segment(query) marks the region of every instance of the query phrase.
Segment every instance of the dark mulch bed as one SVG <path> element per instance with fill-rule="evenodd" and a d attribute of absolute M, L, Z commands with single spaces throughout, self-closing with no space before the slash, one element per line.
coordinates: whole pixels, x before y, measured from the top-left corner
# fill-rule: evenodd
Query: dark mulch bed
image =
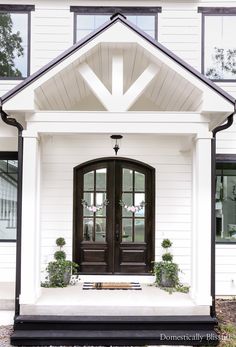
<path fill-rule="evenodd" d="M 222 324 L 228 324 L 230 323 L 236 326 L 236 300 L 229 300 L 221 299 L 217 299 L 216 301 L 216 305 L 217 317 Z"/>

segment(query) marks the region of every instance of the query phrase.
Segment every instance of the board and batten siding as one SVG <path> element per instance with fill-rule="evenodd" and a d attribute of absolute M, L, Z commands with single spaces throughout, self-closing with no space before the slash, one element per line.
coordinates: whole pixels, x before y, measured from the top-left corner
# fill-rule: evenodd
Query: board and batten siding
<path fill-rule="evenodd" d="M 172 250 L 174 255 L 174 259 L 180 266 L 183 271 L 183 278 L 185 282 L 190 282 L 191 253 L 191 184 L 192 176 L 191 157 L 190 153 L 180 154 L 180 139 L 168 137 L 167 139 L 156 136 L 137 136 L 126 135 L 122 141 L 122 146 L 119 152 L 119 156 L 123 156 L 141 161 L 156 168 L 156 259 L 160 258 L 161 252 L 160 245 L 163 238 L 170 238 L 173 242 Z M 65 237 L 67 243 L 65 250 L 71 259 L 72 247 L 73 190 L 73 168 L 79 164 L 96 158 L 114 156 L 112 144 L 108 135 L 79 135 L 71 137 L 62 136 L 44 137 L 42 141 L 42 176 L 41 221 L 42 243 L 42 271 L 46 266 L 47 262 L 51 260 L 56 249 L 55 244 L 55 239 L 60 236 Z"/>
<path fill-rule="evenodd" d="M 236 244 L 216 244 L 216 295 L 236 295 Z M 234 117 L 234 122 L 232 126 L 226 130 L 222 131 L 217 134 L 217 153 L 222 154 L 236 154 L 236 117 Z"/>

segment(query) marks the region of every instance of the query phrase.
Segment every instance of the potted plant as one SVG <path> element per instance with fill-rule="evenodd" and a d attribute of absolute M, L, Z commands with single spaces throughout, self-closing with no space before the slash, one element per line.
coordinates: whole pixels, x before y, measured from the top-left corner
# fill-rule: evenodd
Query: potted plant
<path fill-rule="evenodd" d="M 157 286 L 158 286 L 169 291 L 170 292 L 175 291 L 188 292 L 189 288 L 190 287 L 184 286 L 180 283 L 178 273 L 179 275 L 180 270 L 178 264 L 174 263 L 173 260 L 173 256 L 168 249 L 172 246 L 172 242 L 168 239 L 164 239 L 161 245 L 164 250 L 164 252 L 162 256 L 162 261 L 158 262 L 154 262 L 154 267 L 153 271 L 156 277 L 156 282 Z"/>
<path fill-rule="evenodd" d="M 63 247 L 66 243 L 64 238 L 61 237 L 56 239 L 56 244 L 59 248 L 59 250 L 54 253 L 54 260 L 48 263 L 46 270 L 48 274 L 46 278 L 47 282 L 42 284 L 42 286 L 51 287 L 65 287 L 69 284 L 70 280 L 71 274 L 74 273 L 78 266 L 77 264 L 69 260 L 66 260 L 66 254 L 62 249 Z"/>

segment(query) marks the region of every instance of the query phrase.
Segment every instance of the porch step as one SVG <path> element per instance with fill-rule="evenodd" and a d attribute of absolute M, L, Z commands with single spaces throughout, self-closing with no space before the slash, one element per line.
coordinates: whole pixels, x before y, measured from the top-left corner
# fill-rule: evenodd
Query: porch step
<path fill-rule="evenodd" d="M 20 316 L 15 320 L 14 332 L 11 338 L 12 345 L 26 346 L 35 345 L 66 345 L 70 346 L 75 345 L 127 345 L 169 345 L 171 340 L 171 345 L 187 345 L 191 346 L 196 345 L 216 345 L 217 340 L 217 336 L 214 330 L 217 321 L 209 316 L 167 316 L 149 317 L 129 316 L 119 317 L 111 316 L 107 317 L 101 316 L 36 316 Z"/>
<path fill-rule="evenodd" d="M 29 346 L 35 345 L 39 346 L 52 345 L 59 346 L 63 345 L 68 346 L 77 345 L 105 345 L 103 346 L 111 345 L 122 346 L 127 345 L 135 346 L 142 345 L 187 345 L 191 346 L 195 345 L 199 346 L 202 345 L 216 345 L 218 342 L 216 333 L 211 330 L 200 330 L 196 329 L 192 330 L 181 330 L 183 331 L 175 330 L 132 330 L 128 329 L 128 330 L 68 330 L 23 330 L 14 332 L 11 338 L 11 345 L 20 345 Z"/>

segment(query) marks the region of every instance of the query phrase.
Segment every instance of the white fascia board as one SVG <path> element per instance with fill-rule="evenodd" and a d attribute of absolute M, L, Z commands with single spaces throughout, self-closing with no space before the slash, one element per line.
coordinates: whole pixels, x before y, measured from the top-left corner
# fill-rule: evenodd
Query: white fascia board
<path fill-rule="evenodd" d="M 126 26 L 120 22 L 115 22 L 112 26 L 108 28 L 103 32 L 98 35 L 75 52 L 74 52 L 61 62 L 56 65 L 16 95 L 7 101 L 4 105 L 4 110 L 32 110 L 34 90 L 48 80 L 93 48 L 98 44 L 103 43 L 136 43 L 138 44 L 151 54 L 154 63 L 156 59 L 160 60 L 170 68 L 187 80 L 201 91 L 206 92 L 211 88 L 207 86 L 197 78 L 190 72 L 170 58 L 164 53 Z M 223 99 L 226 104 L 229 104 L 233 110 L 233 105 L 215 92 L 212 91 L 215 95 L 215 100 Z"/>
<path fill-rule="evenodd" d="M 33 114 L 25 116 L 28 123 L 55 122 L 64 122 L 68 123 L 72 122 L 85 123 L 104 122 L 115 123 L 119 122 L 124 123 L 130 122 L 137 123 L 148 123 L 152 122 L 159 123 L 185 123 L 189 124 L 194 123 L 209 123 L 210 121 L 208 115 L 203 115 L 197 112 L 145 112 L 141 111 L 115 112 L 104 112 L 74 111 L 67 112 L 63 111 L 38 111 Z"/>
<path fill-rule="evenodd" d="M 92 122 L 67 122 L 63 121 L 51 122 L 47 121 L 43 122 L 27 122 L 27 131 L 23 134 L 30 136 L 30 133 L 35 134 L 35 133 L 44 134 L 77 134 L 81 133 L 94 134 L 102 133 L 107 134 L 117 133 L 126 134 L 159 134 L 182 135 L 196 134 L 200 137 L 205 138 L 209 138 L 210 134 L 208 128 L 208 123 L 177 123 L 153 122 L 136 122 L 134 127 L 134 121 L 126 122 L 121 122 L 117 121 L 111 122 L 107 121 L 99 122 L 94 121 Z"/>

